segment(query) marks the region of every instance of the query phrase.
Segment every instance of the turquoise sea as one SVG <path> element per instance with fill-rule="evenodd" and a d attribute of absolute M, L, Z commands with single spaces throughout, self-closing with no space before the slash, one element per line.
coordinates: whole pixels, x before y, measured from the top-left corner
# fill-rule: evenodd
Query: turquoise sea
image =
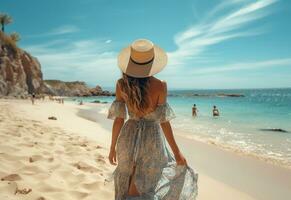
<path fill-rule="evenodd" d="M 195 139 L 214 144 L 228 149 L 250 154 L 269 161 L 291 166 L 291 88 L 287 89 L 251 89 L 229 90 L 175 90 L 169 91 L 168 101 L 175 112 L 177 117 L 172 122 L 173 126 L 182 131 L 184 137 Z M 86 98 L 74 98 L 76 102 L 81 99 L 85 102 L 90 102 L 97 100 L 112 102 L 115 97 L 88 97 Z M 212 105 L 216 105 L 220 111 L 221 116 L 216 118 L 212 117 Z M 192 106 L 195 102 L 199 111 L 198 116 L 194 118 L 191 116 Z M 218 96 L 215 94 L 240 94 L 245 95 L 242 97 L 234 97 Z M 261 130 L 263 129 L 281 129 L 287 131 L 285 132 Z"/>

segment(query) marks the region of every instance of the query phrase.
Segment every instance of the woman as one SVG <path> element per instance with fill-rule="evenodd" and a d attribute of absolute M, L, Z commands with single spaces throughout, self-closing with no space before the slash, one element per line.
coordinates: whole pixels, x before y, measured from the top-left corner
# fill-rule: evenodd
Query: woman
<path fill-rule="evenodd" d="M 173 112 L 167 102 L 167 86 L 165 82 L 152 76 L 161 71 L 167 63 L 167 55 L 162 49 L 155 45 L 150 41 L 142 39 L 134 42 L 128 47 L 122 50 L 118 58 L 118 64 L 123 73 L 123 77 L 118 80 L 116 87 L 116 100 L 112 103 L 107 117 L 114 120 L 112 131 L 112 139 L 109 157 L 110 163 L 118 166 L 114 172 L 115 192 L 115 200 L 127 200 L 131 199 L 140 200 L 192 200 L 196 198 L 197 194 L 197 175 L 187 164 L 186 160 L 183 156 L 176 143 L 174 138 L 169 120 L 175 117 Z M 128 110 L 129 118 L 124 124 Z M 166 144 L 166 139 L 171 148 L 171 152 Z M 162 128 L 164 134 L 160 133 Z"/>

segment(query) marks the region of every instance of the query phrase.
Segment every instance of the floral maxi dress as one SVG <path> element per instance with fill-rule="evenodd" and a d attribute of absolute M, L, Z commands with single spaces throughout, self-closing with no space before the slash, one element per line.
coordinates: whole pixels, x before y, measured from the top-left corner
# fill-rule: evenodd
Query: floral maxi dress
<path fill-rule="evenodd" d="M 115 200 L 195 200 L 198 192 L 197 184 L 198 174 L 188 166 L 177 165 L 174 158 L 173 154 L 167 144 L 164 135 L 161 130 L 160 123 L 168 121 L 175 117 L 174 113 L 167 102 L 160 105 L 152 112 L 141 118 L 136 117 L 133 113 L 129 113 L 129 118 L 121 129 L 119 136 L 117 140 L 116 149 L 118 164 L 114 172 Z M 108 116 L 109 119 L 114 119 L 117 117 L 127 119 L 127 114 L 126 103 L 115 100 L 109 109 Z M 131 197 L 127 196 L 130 180 L 130 176 L 134 176 L 135 184 L 140 196 Z M 132 174 L 134 166 L 135 166 L 134 174 Z"/>

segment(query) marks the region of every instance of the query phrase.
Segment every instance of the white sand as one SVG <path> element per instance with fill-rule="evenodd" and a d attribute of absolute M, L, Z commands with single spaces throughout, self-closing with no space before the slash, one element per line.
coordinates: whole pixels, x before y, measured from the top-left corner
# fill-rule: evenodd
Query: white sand
<path fill-rule="evenodd" d="M 90 109 L 93 105 L 80 106 L 67 103 L 63 105 L 52 102 L 38 102 L 33 106 L 27 100 L 0 100 L 0 178 L 5 178 L 0 184 L 0 200 L 24 199 L 41 200 L 47 199 L 76 200 L 102 199 L 107 200 L 114 199 L 114 191 L 112 183 L 104 185 L 104 178 L 114 170 L 107 160 L 108 149 L 110 142 L 110 129 L 111 121 L 105 119 L 103 115 L 98 114 L 86 109 Z M 222 150 L 214 146 L 177 137 L 178 142 L 190 165 L 199 171 L 199 200 L 244 200 L 259 199 L 266 200 L 270 199 L 291 200 L 291 177 L 291 171 L 280 167 L 271 165 L 253 158 L 246 157 Z M 90 119 L 90 114 L 94 116 L 94 121 L 98 120 L 98 123 L 85 119 L 80 116 Z M 49 115 L 57 117 L 56 121 L 48 120 Z M 107 106 L 101 105 L 94 105 L 102 109 Z"/>
<path fill-rule="evenodd" d="M 33 106 L 28 102 L 20 101 L 14 101 L 10 102 L 2 100 L 0 102 L 0 135 L 1 139 L 0 146 L 0 178 L 5 181 L 0 181 L 0 200 L 22 199 L 41 200 L 79 200 L 113 199 L 113 187 L 111 183 L 104 186 L 104 177 L 108 175 L 113 169 L 107 161 L 107 149 L 104 148 L 108 142 L 102 134 L 102 129 L 97 124 L 81 118 L 76 117 L 74 108 L 53 103 L 40 104 Z M 46 118 L 51 115 L 58 117 L 58 121 L 51 121 Z M 95 140 L 88 140 L 84 136 L 94 135 Z"/>

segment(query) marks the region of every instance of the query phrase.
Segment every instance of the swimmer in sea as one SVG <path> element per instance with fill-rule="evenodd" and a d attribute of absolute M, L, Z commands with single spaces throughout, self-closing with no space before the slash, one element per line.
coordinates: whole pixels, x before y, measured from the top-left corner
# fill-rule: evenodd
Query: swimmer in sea
<path fill-rule="evenodd" d="M 192 116 L 194 117 L 198 116 L 197 115 L 198 110 L 195 103 L 192 108 Z"/>
<path fill-rule="evenodd" d="M 220 115 L 219 111 L 215 105 L 213 107 L 213 117 L 219 116 Z"/>

